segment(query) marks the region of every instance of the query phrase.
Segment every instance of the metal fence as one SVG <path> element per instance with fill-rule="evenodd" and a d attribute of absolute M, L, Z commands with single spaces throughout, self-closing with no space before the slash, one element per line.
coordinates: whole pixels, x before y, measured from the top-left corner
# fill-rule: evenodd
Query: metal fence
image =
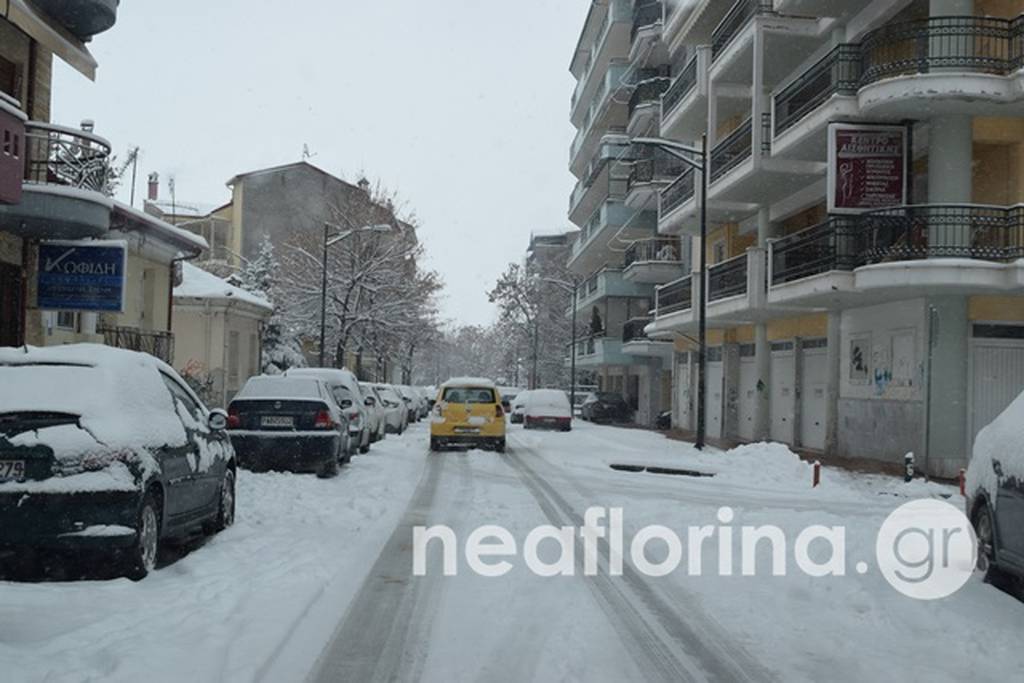
<path fill-rule="evenodd" d="M 688 275 L 677 280 L 656 288 L 655 304 L 656 316 L 660 317 L 675 312 L 688 310 L 692 308 L 692 276 Z"/>
<path fill-rule="evenodd" d="M 746 294 L 747 290 L 747 254 L 745 253 L 714 265 L 708 268 L 708 301 L 711 302 L 735 296 Z"/>
<path fill-rule="evenodd" d="M 107 193 L 111 178 L 111 146 L 106 140 L 89 132 L 36 122 L 28 122 L 26 126 L 25 138 L 26 144 L 26 180 L 35 183 L 60 185 Z"/>
<path fill-rule="evenodd" d="M 138 328 L 130 327 L 98 327 L 97 332 L 103 335 L 105 344 L 117 348 L 147 353 L 168 363 L 173 363 L 174 347 L 174 336 L 171 332 L 151 331 L 144 331 Z"/>

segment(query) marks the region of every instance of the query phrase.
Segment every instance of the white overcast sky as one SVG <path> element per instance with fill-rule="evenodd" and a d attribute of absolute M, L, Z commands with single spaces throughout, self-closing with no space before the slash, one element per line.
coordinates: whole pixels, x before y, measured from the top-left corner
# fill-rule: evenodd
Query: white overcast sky
<path fill-rule="evenodd" d="M 522 259 L 531 232 L 569 228 L 566 211 L 573 180 L 566 166 L 573 131 L 567 119 L 573 82 L 567 68 L 589 5 L 588 0 L 296 0 L 286 3 L 267 0 L 128 0 L 120 5 L 118 24 L 89 46 L 101 66 L 95 84 L 57 61 L 55 65 L 53 121 L 69 126 L 89 117 L 122 157 L 129 146 L 142 146 L 136 204 L 140 203 L 149 171 L 175 176 L 178 201 L 221 203 L 230 199 L 225 182 L 236 173 L 300 160 L 304 143 L 315 156 L 311 162 L 353 181 L 362 172 L 398 191 L 418 216 L 430 266 L 442 273 L 447 286 L 441 308 L 446 319 L 483 325 L 495 317 L 485 294 L 508 261 Z"/>

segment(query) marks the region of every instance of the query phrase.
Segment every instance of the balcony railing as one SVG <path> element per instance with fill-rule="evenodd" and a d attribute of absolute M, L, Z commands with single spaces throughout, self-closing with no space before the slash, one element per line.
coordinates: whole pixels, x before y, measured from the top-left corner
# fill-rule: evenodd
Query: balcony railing
<path fill-rule="evenodd" d="M 647 158 L 639 158 L 633 162 L 627 183 L 627 193 L 637 186 L 658 181 L 673 181 L 689 167 L 676 157 L 659 150 L 655 150 L 652 155 L 649 147 L 644 146 L 638 151 L 638 155 L 647 155 Z"/>
<path fill-rule="evenodd" d="M 665 216 L 687 202 L 694 197 L 696 189 L 696 173 L 694 167 L 687 167 L 680 176 L 661 192 L 660 198 L 661 206 L 661 216 Z"/>
<path fill-rule="evenodd" d="M 712 61 L 714 61 L 736 37 L 752 18 L 758 15 L 773 13 L 773 0 L 740 0 L 734 4 L 725 17 L 713 31 L 711 40 L 712 52 Z"/>
<path fill-rule="evenodd" d="M 675 78 L 670 86 L 663 95 L 662 102 L 663 116 L 667 114 L 680 104 L 685 97 L 694 89 L 697 83 L 698 73 L 697 55 L 695 55 Z"/>
<path fill-rule="evenodd" d="M 658 104 L 661 96 L 669 87 L 671 83 L 670 79 L 663 73 L 654 72 L 640 75 L 640 79 L 631 96 L 628 105 L 628 111 L 630 118 L 639 106 Z"/>
<path fill-rule="evenodd" d="M 634 341 L 650 341 L 649 337 L 645 334 L 644 329 L 652 322 L 652 318 L 646 317 L 630 319 L 623 324 L 623 334 L 622 338 L 624 343 L 628 343 Z"/>
<path fill-rule="evenodd" d="M 692 276 L 688 275 L 680 279 L 656 288 L 655 304 L 656 316 L 660 317 L 676 312 L 692 309 Z"/>
<path fill-rule="evenodd" d="M 714 265 L 708 268 L 708 301 L 712 302 L 735 296 L 746 294 L 747 290 L 747 254 L 745 253 Z"/>
<path fill-rule="evenodd" d="M 111 164 L 111 147 L 109 142 L 89 132 L 38 122 L 28 122 L 26 126 L 26 182 L 33 183 L 67 186 L 110 194 L 112 177 Z"/>
<path fill-rule="evenodd" d="M 104 336 L 104 344 L 117 348 L 147 353 L 167 363 L 172 363 L 174 354 L 174 336 L 171 332 L 147 331 L 132 327 L 100 327 L 96 331 Z"/>
<path fill-rule="evenodd" d="M 856 95 L 861 75 L 861 63 L 859 46 L 852 44 L 842 44 L 835 48 L 774 97 L 775 114 L 774 125 L 774 134 L 778 136 L 817 108 L 835 94 Z"/>
<path fill-rule="evenodd" d="M 710 181 L 714 182 L 744 161 L 752 156 L 752 120 L 749 118 L 717 144 L 712 151 L 710 161 L 711 166 Z"/>
<path fill-rule="evenodd" d="M 636 5 L 633 12 L 633 20 L 631 34 L 631 42 L 636 40 L 638 33 L 643 30 L 649 28 L 659 25 L 663 22 L 663 3 L 659 1 L 649 1 L 640 0 Z"/>
<path fill-rule="evenodd" d="M 953 17 L 934 17 L 882 27 L 869 34 L 861 44 L 861 56 L 863 67 L 861 86 L 895 76 L 928 73 L 938 69 L 1002 75 L 1010 73 L 1022 65 L 1022 18 L 1012 20 L 975 16 L 957 16 Z"/>
<path fill-rule="evenodd" d="M 771 244 L 771 285 L 777 285 L 836 270 L 851 270 L 856 267 L 858 258 L 856 223 L 853 217 L 830 217 L 827 221 L 775 241 Z"/>
<path fill-rule="evenodd" d="M 634 264 L 651 262 L 681 264 L 682 260 L 680 244 L 678 238 L 664 237 L 658 237 L 634 241 L 626 250 L 624 260 L 624 266 L 628 267 Z"/>

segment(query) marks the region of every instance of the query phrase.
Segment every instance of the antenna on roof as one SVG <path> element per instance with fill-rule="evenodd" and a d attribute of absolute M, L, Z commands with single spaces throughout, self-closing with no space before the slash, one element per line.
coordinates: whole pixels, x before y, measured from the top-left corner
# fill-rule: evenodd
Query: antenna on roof
<path fill-rule="evenodd" d="M 308 144 L 304 143 L 302 153 L 302 160 L 310 159 L 316 156 L 316 154 L 310 152 Z"/>

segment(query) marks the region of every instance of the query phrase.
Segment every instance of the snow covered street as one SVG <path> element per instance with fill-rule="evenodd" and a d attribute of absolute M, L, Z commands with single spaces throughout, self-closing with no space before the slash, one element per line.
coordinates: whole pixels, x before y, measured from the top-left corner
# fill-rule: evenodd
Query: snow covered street
<path fill-rule="evenodd" d="M 780 447 L 757 445 L 731 452 L 702 454 L 654 433 L 579 423 L 571 434 L 510 429 L 507 455 L 476 451 L 428 455 L 424 425 L 376 445 L 332 481 L 297 475 L 241 473 L 235 526 L 144 580 L 65 583 L 0 583 L 0 669 L 8 681 L 163 680 L 225 681 L 520 680 L 888 680 L 909 676 L 932 680 L 993 680 L 1024 665 L 1018 644 L 1024 605 L 975 577 L 955 596 L 936 602 L 915 601 L 896 592 L 874 567 L 875 533 L 892 509 L 917 497 L 948 497 L 961 504 L 953 488 L 825 470 L 823 487 L 812 491 L 810 468 Z M 462 547 L 469 533 L 484 525 L 502 525 L 520 542 L 538 525 L 582 527 L 587 508 L 622 508 L 626 538 L 648 524 L 664 525 L 681 533 L 691 525 L 717 525 L 719 507 L 731 507 L 737 532 L 741 525 L 777 525 L 793 537 L 809 525 L 846 525 L 848 575 L 812 579 L 791 567 L 786 576 L 771 576 L 769 554 L 759 555 L 757 576 L 741 576 L 737 557 L 733 576 L 719 576 L 717 537 L 707 540 L 699 577 L 687 565 L 663 578 L 647 577 L 627 563 L 624 575 L 537 577 L 517 555 L 506 558 L 514 568 L 501 578 L 481 577 L 467 568 Z M 430 549 L 426 577 L 413 576 L 413 527 L 441 524 L 451 527 L 459 537 L 458 577 L 443 576 L 441 553 Z M 715 475 L 699 478 L 612 470 L 611 465 L 666 465 Z M 545 561 L 556 561 L 557 544 L 539 548 Z M 665 553 L 652 541 L 648 554 L 652 562 Z M 852 568 L 862 559 L 871 565 L 863 576 Z M 608 545 L 601 544 L 600 565 L 609 561 Z"/>

